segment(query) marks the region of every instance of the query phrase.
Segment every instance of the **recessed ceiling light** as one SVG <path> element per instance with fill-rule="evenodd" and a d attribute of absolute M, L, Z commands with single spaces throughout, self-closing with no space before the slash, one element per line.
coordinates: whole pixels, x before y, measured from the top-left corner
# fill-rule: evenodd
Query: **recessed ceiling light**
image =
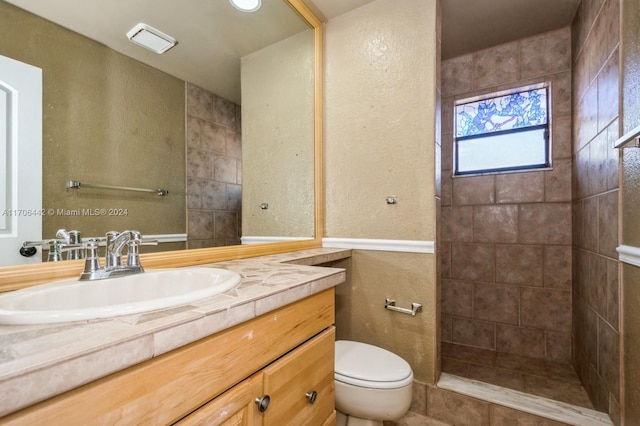
<path fill-rule="evenodd" d="M 246 12 L 253 12 L 258 10 L 261 6 L 261 0 L 229 0 L 232 5 L 237 9 Z"/>
<path fill-rule="evenodd" d="M 177 43 L 174 38 L 144 23 L 140 23 L 135 26 L 127 33 L 127 37 L 133 42 L 154 52 L 160 54 L 165 52 L 171 48 Z"/>

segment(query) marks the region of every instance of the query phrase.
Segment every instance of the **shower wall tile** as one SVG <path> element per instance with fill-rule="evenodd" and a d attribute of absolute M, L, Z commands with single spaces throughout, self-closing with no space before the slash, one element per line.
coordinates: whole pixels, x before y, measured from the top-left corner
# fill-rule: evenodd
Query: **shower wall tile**
<path fill-rule="evenodd" d="M 552 155 L 555 169 L 557 165 L 555 161 L 557 159 L 571 158 L 572 152 L 572 118 L 569 114 L 565 116 L 555 117 L 552 123 L 552 145 L 553 150 Z"/>
<path fill-rule="evenodd" d="M 495 324 L 490 322 L 479 321 L 462 318 L 453 318 L 452 321 L 451 342 L 477 347 L 495 350 Z"/>
<path fill-rule="evenodd" d="M 617 118 L 619 107 L 619 91 L 618 87 L 619 63 L 617 49 L 611 54 L 597 78 L 598 102 L 598 131 L 601 131 L 607 127 L 611 121 Z"/>
<path fill-rule="evenodd" d="M 544 277 L 543 281 L 545 287 L 564 289 L 571 290 L 572 274 L 572 247 L 568 245 L 564 246 L 552 246 L 548 245 L 544 247 Z"/>
<path fill-rule="evenodd" d="M 571 202 L 571 192 L 566 190 L 571 187 L 571 181 L 572 177 L 571 172 L 571 159 L 562 159 L 560 160 L 554 160 L 554 169 L 545 173 L 544 176 L 544 199 L 548 202 Z"/>
<path fill-rule="evenodd" d="M 485 282 L 493 282 L 495 275 L 495 250 L 493 245 L 487 244 L 460 244 L 452 243 L 452 277 L 456 279 Z"/>
<path fill-rule="evenodd" d="M 241 187 L 241 151 L 240 110 L 239 106 L 191 84 L 187 84 L 187 127 L 186 132 L 187 154 L 187 208 L 188 236 L 187 247 L 195 248 L 240 244 L 241 227 L 240 218 L 242 188 Z"/>
<path fill-rule="evenodd" d="M 618 199 L 619 197 L 618 190 L 601 195 L 598 199 L 598 254 L 612 258 L 617 258 L 617 253 L 616 249 L 618 245 Z"/>
<path fill-rule="evenodd" d="M 442 237 L 444 241 L 473 242 L 473 207 L 469 206 L 453 207 L 448 207 L 442 206 Z"/>
<path fill-rule="evenodd" d="M 505 352 L 542 359 L 545 357 L 545 336 L 543 330 L 525 328 L 517 326 L 513 326 L 498 324 L 496 326 L 496 350 L 499 352 Z"/>
<path fill-rule="evenodd" d="M 518 241 L 518 205 L 491 205 L 489 206 L 477 206 L 473 208 L 473 241 L 485 243 L 514 243 Z"/>
<path fill-rule="evenodd" d="M 525 173 L 517 173 L 496 175 L 496 203 L 528 203 L 543 202 L 545 197 L 545 172 L 527 172 Z"/>
<path fill-rule="evenodd" d="M 520 68 L 521 78 L 523 79 L 565 71 L 571 68 L 571 57 L 570 30 L 569 27 L 528 38 L 520 42 L 520 53 L 521 61 Z"/>
<path fill-rule="evenodd" d="M 571 361 L 572 352 L 571 333 L 567 332 L 545 331 L 545 348 L 546 354 L 545 359 L 567 363 Z"/>
<path fill-rule="evenodd" d="M 536 203 L 534 204 L 521 204 L 519 214 L 519 242 L 523 243 L 538 244 L 571 244 L 571 207 L 570 203 Z"/>
<path fill-rule="evenodd" d="M 442 305 L 442 313 L 452 315 L 464 317 L 472 317 L 473 301 L 473 284 L 467 282 L 454 280 L 442 279 L 442 287 L 441 291 Z"/>
<path fill-rule="evenodd" d="M 572 98 L 572 77 L 570 71 L 565 71 L 554 75 L 552 78 L 552 94 L 553 98 L 552 100 L 553 114 L 559 116 L 570 115 L 572 110 L 571 106 Z"/>
<path fill-rule="evenodd" d="M 442 62 L 442 94 L 444 97 L 467 92 L 472 91 L 472 69 L 473 55 L 465 55 Z"/>
<path fill-rule="evenodd" d="M 607 313 L 606 320 L 618 333 L 620 330 L 619 326 L 620 300 L 619 277 L 618 262 L 614 260 L 608 259 L 607 262 Z"/>
<path fill-rule="evenodd" d="M 492 284 L 476 283 L 474 289 L 473 311 L 474 317 L 482 320 L 491 321 L 497 323 L 518 325 L 520 312 L 520 291 L 518 287 Z"/>
<path fill-rule="evenodd" d="M 473 54 L 473 72 L 474 90 L 488 88 L 502 84 L 513 82 L 518 80 L 518 42 L 514 43 L 508 43 L 487 49 L 482 50 Z"/>
<path fill-rule="evenodd" d="M 473 176 L 453 179 L 453 204 L 458 206 L 463 205 L 476 205 L 491 204 L 495 203 L 495 191 L 494 176 Z"/>
<path fill-rule="evenodd" d="M 544 264 L 544 250 L 542 245 L 498 245 L 496 248 L 496 283 L 530 286 L 543 286 Z"/>
<path fill-rule="evenodd" d="M 541 288 L 532 288 L 522 287 L 521 301 L 522 305 L 521 312 L 521 324 L 526 327 L 548 330 L 567 331 L 571 331 L 571 311 L 565 308 L 571 304 L 571 291 Z"/>

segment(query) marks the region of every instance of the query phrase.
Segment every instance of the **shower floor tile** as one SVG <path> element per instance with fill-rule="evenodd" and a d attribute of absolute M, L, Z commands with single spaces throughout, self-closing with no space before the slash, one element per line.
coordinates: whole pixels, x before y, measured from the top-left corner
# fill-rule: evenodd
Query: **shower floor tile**
<path fill-rule="evenodd" d="M 484 382 L 583 407 L 594 409 L 587 395 L 571 365 L 546 360 L 447 343 L 442 343 L 442 371 L 459 376 Z"/>

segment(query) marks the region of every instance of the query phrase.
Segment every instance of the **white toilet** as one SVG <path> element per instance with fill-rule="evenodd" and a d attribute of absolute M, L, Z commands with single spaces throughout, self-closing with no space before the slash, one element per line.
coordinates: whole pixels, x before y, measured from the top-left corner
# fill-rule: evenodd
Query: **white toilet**
<path fill-rule="evenodd" d="M 337 426 L 383 426 L 383 420 L 396 420 L 404 416 L 411 405 L 413 374 L 411 367 L 404 359 L 389 351 L 372 345 L 352 341 L 338 340 L 335 344 L 335 392 L 337 416 Z"/>

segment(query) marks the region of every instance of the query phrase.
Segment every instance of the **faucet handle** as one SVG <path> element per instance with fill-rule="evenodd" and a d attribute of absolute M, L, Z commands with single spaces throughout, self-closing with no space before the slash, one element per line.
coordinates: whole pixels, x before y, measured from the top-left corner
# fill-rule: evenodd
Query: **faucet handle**
<path fill-rule="evenodd" d="M 83 273 L 81 275 L 81 281 L 85 277 L 90 276 L 94 272 L 101 268 L 99 255 L 98 250 L 99 245 L 98 241 L 94 240 L 88 240 L 82 244 L 85 249 L 85 265 Z"/>
<path fill-rule="evenodd" d="M 54 262 L 62 260 L 61 249 L 65 241 L 60 239 L 46 239 L 48 240 L 36 241 L 24 241 L 22 245 L 25 248 L 31 247 L 42 246 L 42 250 L 47 250 L 48 254 L 47 261 L 52 261 Z"/>

